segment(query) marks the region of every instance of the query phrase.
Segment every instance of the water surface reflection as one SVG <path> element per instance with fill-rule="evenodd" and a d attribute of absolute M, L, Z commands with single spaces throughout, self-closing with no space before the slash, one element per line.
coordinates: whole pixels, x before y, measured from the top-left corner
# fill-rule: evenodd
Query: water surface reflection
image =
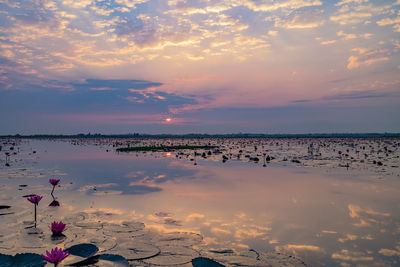
<path fill-rule="evenodd" d="M 21 162 L 16 162 L 11 169 L 2 169 L 1 202 L 12 202 L 14 207 L 22 212 L 24 204 L 18 196 L 30 193 L 48 194 L 48 180 L 56 175 L 63 180 L 57 190 L 57 198 L 61 200 L 61 208 L 55 213 L 64 214 L 82 211 L 93 214 L 107 222 L 119 223 L 125 220 L 138 220 L 145 223 L 147 229 L 160 232 L 180 232 L 187 231 L 199 233 L 203 238 L 202 245 L 209 250 L 238 249 L 252 249 L 284 252 L 301 258 L 310 266 L 350 266 L 358 264 L 384 266 L 397 265 L 400 253 L 400 216 L 399 212 L 400 186 L 397 177 L 389 176 L 385 179 L 374 179 L 368 171 L 354 170 L 319 169 L 271 164 L 266 168 L 232 160 L 225 163 L 196 159 L 196 165 L 184 158 L 180 159 L 173 154 L 155 153 L 116 154 L 107 147 L 83 146 L 73 146 L 64 142 L 32 141 L 21 146 Z M 33 173 L 40 174 L 38 179 L 27 178 Z M 8 193 L 13 191 L 18 192 L 14 197 Z M 28 153 L 33 150 L 38 152 L 34 155 Z M 7 178 L 7 172 L 15 173 Z M 20 183 L 29 185 L 21 188 Z M 21 171 L 22 166 L 28 170 Z"/>

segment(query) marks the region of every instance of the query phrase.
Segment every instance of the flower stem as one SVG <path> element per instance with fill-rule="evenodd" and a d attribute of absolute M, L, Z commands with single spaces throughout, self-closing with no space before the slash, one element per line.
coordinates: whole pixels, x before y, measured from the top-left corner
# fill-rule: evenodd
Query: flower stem
<path fill-rule="evenodd" d="M 53 194 L 55 187 L 55 186 L 54 184 L 51 192 L 51 196 L 54 198 L 52 199 L 55 199 Z"/>
<path fill-rule="evenodd" d="M 37 221 L 37 215 L 36 208 L 37 210 L 36 205 L 35 203 L 34 206 L 34 223 L 35 221 L 34 226 L 36 229 Z"/>

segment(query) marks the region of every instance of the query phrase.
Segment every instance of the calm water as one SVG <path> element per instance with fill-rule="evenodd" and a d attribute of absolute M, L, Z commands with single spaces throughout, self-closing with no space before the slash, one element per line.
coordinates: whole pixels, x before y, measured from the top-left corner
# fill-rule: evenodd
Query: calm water
<path fill-rule="evenodd" d="M 4 158 L 0 172 L 0 205 L 11 205 L 20 210 L 29 205 L 21 196 L 33 193 L 44 194 L 43 205 L 39 207 L 39 214 L 44 213 L 51 200 L 49 193 L 51 189 L 48 183 L 48 178 L 61 178 L 61 186 L 57 188 L 55 194 L 61 205 L 57 212 L 64 214 L 82 211 L 91 212 L 102 212 L 108 220 L 119 222 L 123 220 L 137 220 L 145 223 L 146 228 L 161 232 L 182 231 L 196 232 L 203 236 L 203 246 L 212 249 L 229 249 L 238 250 L 253 249 L 286 253 L 302 259 L 309 266 L 354 266 L 358 264 L 369 266 L 400 266 L 400 179 L 396 172 L 382 174 L 363 168 L 317 168 L 275 161 L 264 167 L 259 163 L 230 160 L 224 162 L 196 157 L 196 165 L 185 156 L 177 157 L 175 152 L 123 153 L 118 154 L 111 145 L 73 145 L 68 142 L 52 141 L 27 141 L 19 144 L 19 154 L 12 157 L 11 167 L 4 167 Z M 2 228 L 7 224 L 10 217 L 0 216 Z M 17 244 L 13 251 L 20 251 Z"/>

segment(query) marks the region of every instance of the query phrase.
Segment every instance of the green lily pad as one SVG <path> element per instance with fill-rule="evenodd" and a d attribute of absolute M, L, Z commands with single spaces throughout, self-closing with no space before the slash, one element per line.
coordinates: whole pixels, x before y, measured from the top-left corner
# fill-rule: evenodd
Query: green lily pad
<path fill-rule="evenodd" d="M 92 256 L 98 251 L 98 247 L 92 244 L 84 243 L 85 244 L 80 244 L 72 246 L 66 249 L 70 254 L 82 257 L 87 257 L 85 258 Z"/>

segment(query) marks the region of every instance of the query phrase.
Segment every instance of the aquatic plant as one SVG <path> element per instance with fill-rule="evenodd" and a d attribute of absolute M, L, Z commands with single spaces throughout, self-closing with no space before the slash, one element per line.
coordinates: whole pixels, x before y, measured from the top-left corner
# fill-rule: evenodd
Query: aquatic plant
<path fill-rule="evenodd" d="M 55 200 L 54 196 L 53 199 L 53 201 L 48 205 L 52 207 L 60 206 L 60 205 L 59 201 Z"/>
<path fill-rule="evenodd" d="M 217 148 L 217 146 L 213 146 L 193 145 L 184 145 L 166 146 L 160 145 L 162 146 L 150 146 L 130 147 L 125 147 L 117 148 L 116 151 L 119 152 L 123 152 L 142 151 L 164 151 L 179 150 L 183 150 L 188 149 L 186 150 L 204 149 L 208 149 Z"/>
<path fill-rule="evenodd" d="M 59 202 L 56 199 L 53 194 L 56 186 L 59 184 L 60 180 L 61 179 L 49 179 L 49 183 L 53 186 L 51 193 L 51 195 L 53 199 L 53 201 L 48 205 L 51 206 L 60 206 Z"/>
<path fill-rule="evenodd" d="M 6 161 L 5 165 L 8 166 L 10 166 L 9 162 L 10 158 L 10 153 L 9 152 L 5 152 L 6 158 L 5 162 Z"/>
<path fill-rule="evenodd" d="M 49 179 L 49 183 L 53 185 L 55 187 L 60 181 L 60 179 Z"/>
<path fill-rule="evenodd" d="M 55 235 L 61 235 L 64 230 L 66 226 L 67 225 L 62 222 L 63 221 L 58 222 L 54 221 L 51 225 L 51 230 L 54 236 Z"/>
<path fill-rule="evenodd" d="M 54 266 L 56 266 L 63 260 L 68 256 L 70 255 L 68 251 L 65 251 L 61 248 L 58 249 L 57 246 L 56 248 L 51 250 L 50 252 L 46 250 L 46 255 L 41 255 L 43 259 L 51 263 L 54 263 Z"/>
<path fill-rule="evenodd" d="M 43 197 L 38 195 L 33 195 L 35 196 L 28 197 L 27 200 L 36 205 L 38 205 L 40 201 Z"/>
<path fill-rule="evenodd" d="M 60 181 L 60 179 L 49 179 L 49 183 L 53 185 L 53 187 L 51 193 L 51 194 L 53 197 L 54 198 L 53 194 L 56 184 L 57 186 Z"/>
<path fill-rule="evenodd" d="M 28 197 L 27 200 L 34 204 L 34 226 L 36 229 L 37 221 L 37 211 L 36 206 L 39 204 L 40 200 L 44 197 L 37 195 L 33 195 L 35 196 Z"/>
<path fill-rule="evenodd" d="M 264 159 L 263 167 L 266 167 L 266 153 L 263 153 L 263 161 Z"/>

